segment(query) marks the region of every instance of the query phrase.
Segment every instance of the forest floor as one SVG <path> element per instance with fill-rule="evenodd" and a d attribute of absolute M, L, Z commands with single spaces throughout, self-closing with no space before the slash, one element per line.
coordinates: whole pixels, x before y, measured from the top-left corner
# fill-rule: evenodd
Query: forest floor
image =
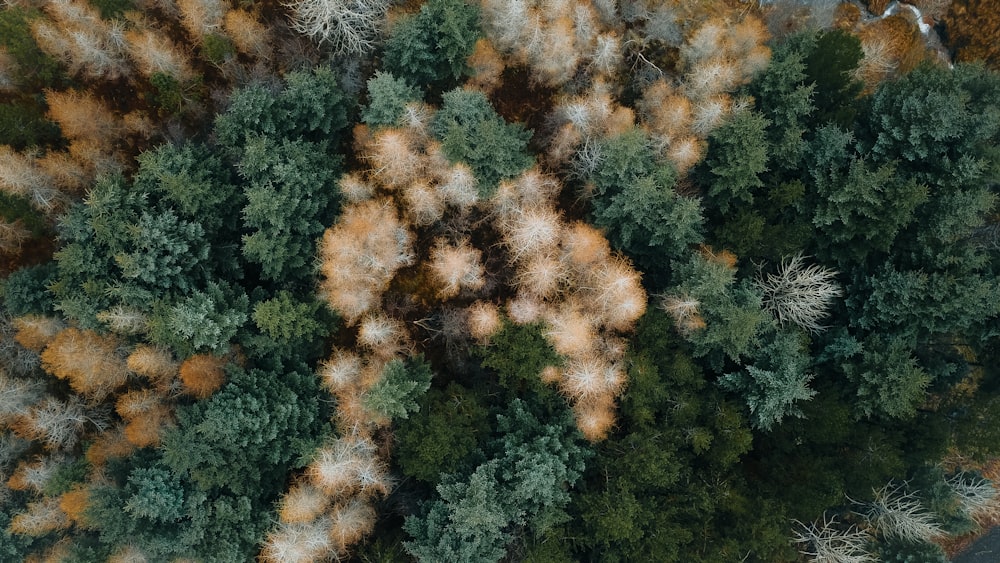
<path fill-rule="evenodd" d="M 978 521 L 980 528 L 979 532 L 955 538 L 942 544 L 945 551 L 952 563 L 1000 563 L 1000 509 L 992 511 L 985 515 Z M 984 477 L 992 481 L 995 488 L 1000 481 L 1000 459 L 994 459 L 978 464 L 970 464 L 969 467 L 973 467 L 981 472 Z"/>
<path fill-rule="evenodd" d="M 959 553 L 952 558 L 952 563 L 997 563 L 1000 559 L 1000 526 L 994 526 L 966 547 Z"/>

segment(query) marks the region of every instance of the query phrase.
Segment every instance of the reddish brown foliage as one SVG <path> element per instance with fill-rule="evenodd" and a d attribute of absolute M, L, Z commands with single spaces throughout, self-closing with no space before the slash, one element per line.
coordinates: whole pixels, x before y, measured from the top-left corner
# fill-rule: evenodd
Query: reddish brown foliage
<path fill-rule="evenodd" d="M 223 386 L 225 379 L 224 367 L 226 363 L 225 359 L 206 354 L 199 354 L 190 357 L 181 364 L 180 371 L 180 378 L 185 391 L 199 399 L 206 398 Z"/>
<path fill-rule="evenodd" d="M 73 523 L 82 526 L 87 524 L 84 515 L 89 505 L 89 490 L 81 486 L 79 486 L 59 496 L 59 507 Z"/>
<path fill-rule="evenodd" d="M 957 60 L 962 61 L 983 60 L 989 68 L 1000 71 L 1000 13 L 994 0 L 955 0 L 944 19 L 947 30 L 947 37 L 951 48 L 955 50 Z"/>

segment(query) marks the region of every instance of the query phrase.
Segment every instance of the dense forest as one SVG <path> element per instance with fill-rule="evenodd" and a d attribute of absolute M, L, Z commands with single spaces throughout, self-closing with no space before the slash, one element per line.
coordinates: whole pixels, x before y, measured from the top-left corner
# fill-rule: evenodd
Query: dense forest
<path fill-rule="evenodd" d="M 288 0 L 7 0 L 0 13 L 0 560 L 42 562 L 602 562 L 941 562 L 1000 518 L 1000 14 L 991 0 L 867 0 Z"/>

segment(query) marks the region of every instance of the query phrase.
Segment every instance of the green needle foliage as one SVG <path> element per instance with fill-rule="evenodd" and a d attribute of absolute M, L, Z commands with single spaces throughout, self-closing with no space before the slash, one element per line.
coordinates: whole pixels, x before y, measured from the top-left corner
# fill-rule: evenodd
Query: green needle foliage
<path fill-rule="evenodd" d="M 420 410 L 419 398 L 429 389 L 433 375 L 429 365 L 424 362 L 421 356 L 403 361 L 396 359 L 389 362 L 383 370 L 380 380 L 369 391 L 364 400 L 365 407 L 386 418 L 393 419 L 407 419 L 410 413 Z"/>

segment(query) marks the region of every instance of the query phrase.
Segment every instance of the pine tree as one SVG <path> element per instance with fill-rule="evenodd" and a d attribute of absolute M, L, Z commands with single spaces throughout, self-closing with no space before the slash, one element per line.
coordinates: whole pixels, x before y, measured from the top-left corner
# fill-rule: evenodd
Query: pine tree
<path fill-rule="evenodd" d="M 742 371 L 725 375 L 718 380 L 719 386 L 742 395 L 750 411 L 750 419 L 754 427 L 767 431 L 788 416 L 802 417 L 802 413 L 797 403 L 811 399 L 817 392 L 808 386 L 814 375 L 806 372 L 811 360 L 798 332 L 778 331 L 762 336 L 762 345 L 752 352 L 753 362 L 747 362 Z"/>
<path fill-rule="evenodd" d="M 766 131 L 769 121 L 761 114 L 753 110 L 737 112 L 730 121 L 712 132 L 709 141 L 708 156 L 705 162 L 704 182 L 709 186 L 708 192 L 710 205 L 725 213 L 743 205 L 752 203 L 756 191 L 764 185 L 760 175 L 767 170 L 769 150 L 766 140 Z"/>
<path fill-rule="evenodd" d="M 482 92 L 456 88 L 442 95 L 442 106 L 435 116 L 431 128 L 434 137 L 441 142 L 443 153 L 451 163 L 463 162 L 469 166 L 478 181 L 481 196 L 489 197 L 500 181 L 516 177 L 534 164 L 534 160 L 527 152 L 527 145 L 532 133 L 519 124 L 507 122 L 497 114 L 487 98 Z"/>
<path fill-rule="evenodd" d="M 377 382 L 368 389 L 363 399 L 364 407 L 375 415 L 376 420 L 392 420 L 409 418 L 409 413 L 420 410 L 418 400 L 429 388 L 433 374 L 428 364 L 424 362 L 421 355 L 403 362 L 397 358 L 386 363 Z"/>

